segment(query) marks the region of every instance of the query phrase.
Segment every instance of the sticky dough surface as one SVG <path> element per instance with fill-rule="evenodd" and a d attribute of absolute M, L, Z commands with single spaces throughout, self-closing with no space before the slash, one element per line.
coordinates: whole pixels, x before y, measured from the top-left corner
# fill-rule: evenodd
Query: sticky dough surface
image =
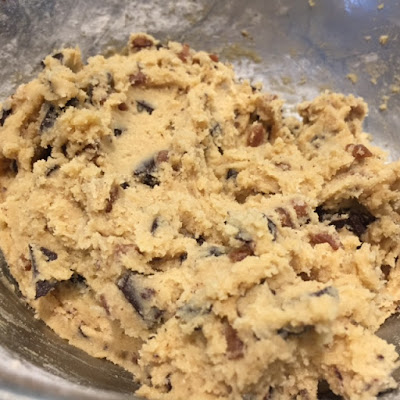
<path fill-rule="evenodd" d="M 400 297 L 398 256 L 400 248 L 399 162 L 388 164 L 383 151 L 373 146 L 361 126 L 368 109 L 362 99 L 329 92 L 298 106 L 300 119 L 282 117 L 282 100 L 236 78 L 231 67 L 217 61 L 217 57 L 173 42 L 163 46 L 150 36 L 139 34 L 131 36 L 126 54 L 93 57 L 83 66 L 78 49 L 65 49 L 44 59 L 44 70 L 0 106 L 0 245 L 23 295 L 36 312 L 57 334 L 95 357 L 104 357 L 132 372 L 141 385 L 137 394 L 148 399 L 245 400 L 316 399 L 318 382 L 326 381 L 335 393 L 347 399 L 374 399 L 379 392 L 396 386 L 391 374 L 398 363 L 395 349 L 374 334 L 382 323 L 395 312 Z"/>

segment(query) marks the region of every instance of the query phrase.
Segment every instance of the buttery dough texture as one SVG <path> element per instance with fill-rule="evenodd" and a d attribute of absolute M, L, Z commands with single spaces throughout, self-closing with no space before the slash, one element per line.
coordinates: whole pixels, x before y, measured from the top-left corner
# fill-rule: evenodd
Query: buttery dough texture
<path fill-rule="evenodd" d="M 326 381 L 333 392 L 347 399 L 374 399 L 378 393 L 396 386 L 391 374 L 398 364 L 395 348 L 375 335 L 378 328 L 395 311 L 399 301 L 400 203 L 400 162 L 388 164 L 383 151 L 373 146 L 361 127 L 368 108 L 360 98 L 329 93 L 299 105 L 299 118 L 282 116 L 282 100 L 236 78 L 231 67 L 220 63 L 216 55 L 192 51 L 189 46 L 171 42 L 164 46 L 147 34 L 132 35 L 125 54 L 91 57 L 84 66 L 78 49 L 65 49 L 46 58 L 38 78 L 21 87 L 0 107 L 0 225 L 0 245 L 24 297 L 44 321 L 62 337 L 95 357 L 104 357 L 132 372 L 141 385 L 137 394 L 148 399 L 243 400 L 316 399 L 318 382 Z"/>

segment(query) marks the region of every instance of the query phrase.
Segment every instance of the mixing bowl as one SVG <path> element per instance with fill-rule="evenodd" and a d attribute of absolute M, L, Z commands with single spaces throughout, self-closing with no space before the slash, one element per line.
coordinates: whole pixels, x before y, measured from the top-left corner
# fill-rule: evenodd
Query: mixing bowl
<path fill-rule="evenodd" d="M 110 54 L 123 46 L 131 32 L 145 31 L 164 41 L 170 39 L 188 43 L 193 47 L 219 53 L 221 60 L 233 63 L 239 76 L 262 82 L 267 91 L 281 94 L 287 101 L 286 112 L 294 112 L 293 105 L 301 100 L 310 99 L 325 89 L 355 94 L 364 97 L 371 106 L 364 130 L 374 134 L 375 143 L 389 150 L 392 160 L 400 156 L 400 142 L 396 137 L 399 124 L 400 88 L 399 58 L 400 10 L 399 1 L 355 0 L 246 0 L 179 0 L 175 1 L 89 0 L 3 0 L 0 4 L 0 100 L 5 100 L 21 82 L 26 82 L 39 71 L 41 59 L 55 49 L 67 46 L 80 46 L 85 57 L 99 53 Z M 20 297 L 2 259 L 2 277 L 0 284 L 0 399 L 132 399 L 135 385 L 128 373 L 106 361 L 92 358 L 59 338 L 40 321 L 34 319 L 33 312 L 24 305 Z M 394 315 L 378 333 L 400 349 L 400 320 Z M 383 394 L 381 399 L 400 399 L 400 391 Z M 329 394 L 321 392 L 320 398 L 330 398 Z"/>

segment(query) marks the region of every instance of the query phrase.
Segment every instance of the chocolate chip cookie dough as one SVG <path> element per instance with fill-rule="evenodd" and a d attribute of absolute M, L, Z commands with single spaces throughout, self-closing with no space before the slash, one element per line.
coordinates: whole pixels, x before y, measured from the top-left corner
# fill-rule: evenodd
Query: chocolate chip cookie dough
<path fill-rule="evenodd" d="M 400 203 L 400 162 L 387 164 L 384 152 L 373 145 L 361 126 L 368 109 L 362 99 L 329 92 L 298 106 L 299 118 L 282 116 L 282 100 L 236 78 L 231 67 L 220 63 L 216 55 L 192 51 L 189 46 L 171 42 L 166 45 L 143 33 L 131 36 L 126 54 L 91 57 L 84 66 L 78 49 L 65 49 L 47 57 L 38 78 L 21 87 L 1 106 L 0 131 L 0 244 L 24 298 L 36 310 L 36 315 L 62 337 L 95 357 L 104 357 L 132 372 L 141 385 L 136 394 L 148 399 L 244 400 L 316 399 L 318 383 L 327 382 L 333 392 L 349 400 L 374 399 L 378 393 L 396 386 L 391 374 L 398 364 L 394 347 L 375 335 L 376 330 L 395 311 L 399 301 Z"/>

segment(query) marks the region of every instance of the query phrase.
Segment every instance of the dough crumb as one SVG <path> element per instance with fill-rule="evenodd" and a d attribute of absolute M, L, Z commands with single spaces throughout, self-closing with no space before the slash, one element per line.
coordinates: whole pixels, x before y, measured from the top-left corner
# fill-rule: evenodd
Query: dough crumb
<path fill-rule="evenodd" d="M 381 45 L 386 45 L 389 39 L 389 35 L 382 35 L 379 37 L 379 41 Z"/>
<path fill-rule="evenodd" d="M 358 75 L 354 73 L 350 73 L 346 75 L 346 78 L 352 82 L 353 84 L 357 83 L 358 79 Z"/>

